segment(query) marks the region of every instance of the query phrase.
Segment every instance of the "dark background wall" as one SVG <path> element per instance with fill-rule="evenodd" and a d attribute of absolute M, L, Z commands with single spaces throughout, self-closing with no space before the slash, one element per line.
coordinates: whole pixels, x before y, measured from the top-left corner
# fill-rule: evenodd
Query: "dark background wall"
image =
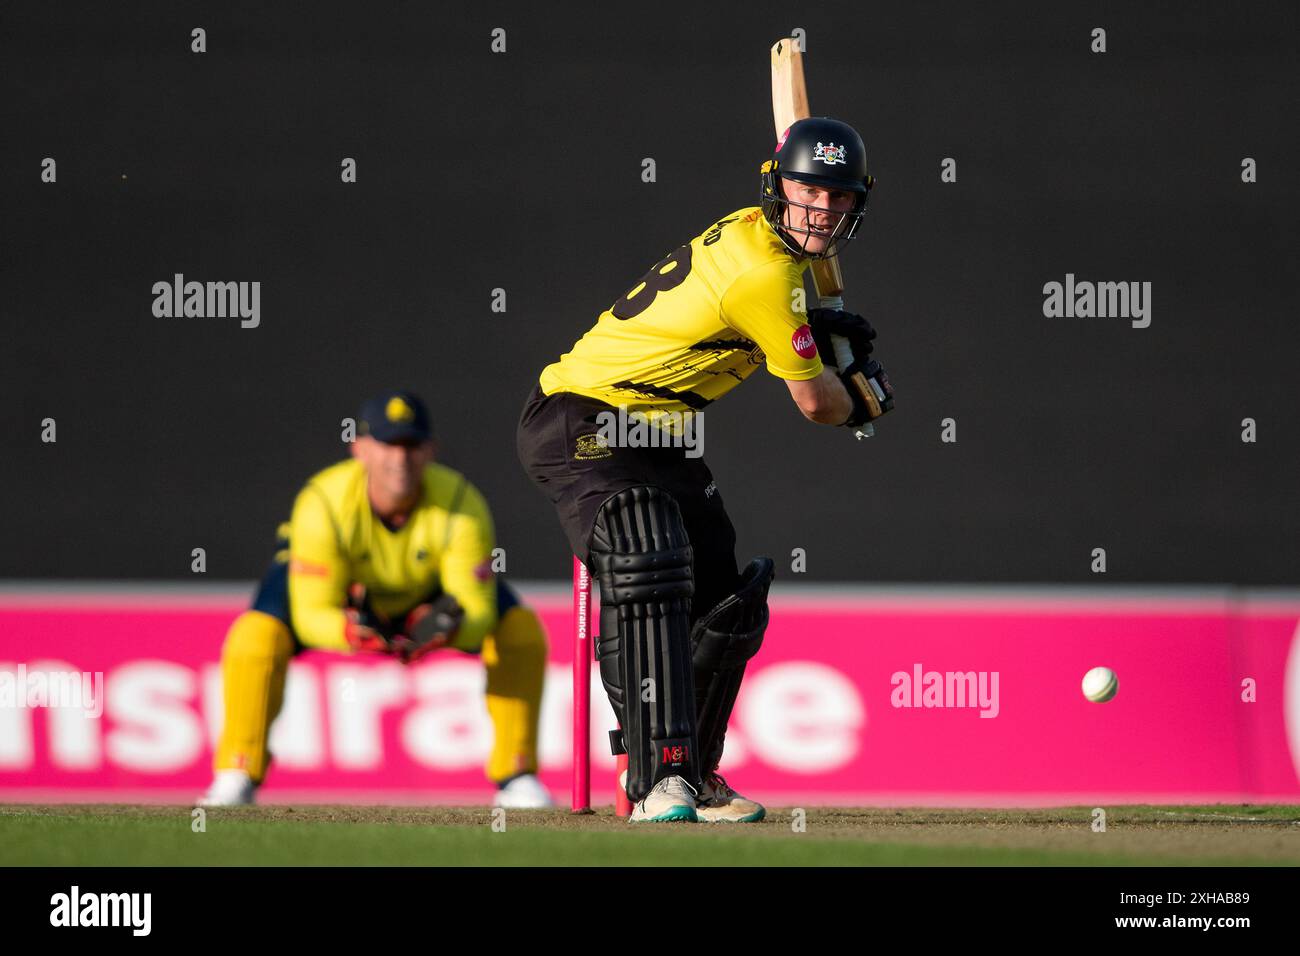
<path fill-rule="evenodd" d="M 808 549 L 808 580 L 1088 581 L 1091 548 L 1107 548 L 1110 581 L 1294 584 L 1300 559 L 1300 433 L 1295 395 L 1297 237 L 1295 4 L 1095 4 L 680 4 L 675 7 L 439 5 L 172 3 L 122 8 L 5 5 L 4 221 L 0 577 L 189 578 L 190 549 L 207 548 L 209 578 L 252 578 L 267 562 L 272 534 L 305 477 L 343 454 L 338 422 L 367 394 L 393 383 L 419 389 L 435 407 L 445 461 L 469 474 L 491 501 L 513 576 L 564 577 L 568 553 L 552 512 L 518 469 L 512 444 L 517 412 L 538 370 L 569 346 L 649 265 L 728 211 L 757 201 L 757 167 L 772 145 L 767 49 L 776 37 L 805 28 L 812 107 L 862 129 L 878 184 L 862 235 L 845 255 L 851 305 L 870 317 L 900 400 L 868 444 L 803 421 L 778 380 L 762 372 L 708 412 L 707 454 L 740 532 L 740 556 Z M 1120 319 L 1044 319 L 1041 286 L 1070 272 L 1084 279 L 1153 282 L 1153 324 L 1141 330 Z M 179 271 L 191 279 L 261 281 L 262 326 L 244 330 L 235 319 L 153 318 L 151 285 Z M 342 158 L 358 159 L 359 183 L 339 183 Z M 1109 53 L 1090 53 L 1090 29 L 1107 29 Z M 194 26 L 208 30 L 208 53 L 188 52 Z M 58 184 L 38 181 L 45 156 L 58 160 Z M 507 29 L 507 53 L 489 52 L 491 28 Z M 957 419 L 958 443 L 940 443 L 942 418 Z M 57 419 L 58 443 L 40 442 L 40 420 Z M 958 183 L 939 181 L 944 157 L 958 160 Z M 1258 420 L 1258 443 L 1240 441 L 1242 418 Z M 1259 182 L 1241 182 L 1242 158 L 1258 160 Z M 642 158 L 657 160 L 658 182 L 640 181 Z M 490 311 L 492 288 L 507 290 L 508 312 Z"/>

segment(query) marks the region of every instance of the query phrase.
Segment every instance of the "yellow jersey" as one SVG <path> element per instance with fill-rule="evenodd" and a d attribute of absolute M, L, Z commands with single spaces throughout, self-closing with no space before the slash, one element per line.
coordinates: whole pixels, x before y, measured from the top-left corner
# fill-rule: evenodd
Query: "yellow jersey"
<path fill-rule="evenodd" d="M 803 308 L 803 275 L 810 264 L 791 255 L 757 207 L 745 207 L 726 217 L 658 263 L 618 301 L 600 315 L 595 325 L 561 359 L 543 369 L 538 382 L 543 393 L 574 392 L 641 414 L 652 421 L 666 413 L 687 415 L 708 405 L 739 384 L 761 364 L 782 380 L 808 380 L 823 370 Z"/>
<path fill-rule="evenodd" d="M 425 467 L 420 501 L 401 528 L 391 529 L 370 509 L 365 469 L 358 460 L 348 460 L 324 469 L 311 478 L 296 498 L 289 527 L 288 595 L 293 630 L 305 646 L 330 649 L 347 649 L 344 608 L 350 583 L 365 584 L 372 609 L 396 620 L 440 589 L 456 598 L 466 613 L 451 647 L 475 651 L 497 623 L 497 591 L 491 565 L 494 536 L 492 520 L 484 497 L 461 473 L 437 463 Z"/>

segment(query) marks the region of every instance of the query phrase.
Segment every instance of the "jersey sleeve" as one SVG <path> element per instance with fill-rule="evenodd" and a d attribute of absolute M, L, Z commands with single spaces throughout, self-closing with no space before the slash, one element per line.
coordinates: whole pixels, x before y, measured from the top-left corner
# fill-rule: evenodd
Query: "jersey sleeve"
<path fill-rule="evenodd" d="M 823 368 L 803 313 L 793 311 L 795 289 L 802 291 L 802 276 L 792 265 L 773 261 L 750 270 L 734 280 L 721 299 L 721 317 L 728 325 L 759 345 L 765 354 L 768 371 L 780 378 L 790 380 L 806 380 L 818 377 Z"/>
<path fill-rule="evenodd" d="M 344 650 L 348 648 L 345 633 L 345 607 L 348 581 L 348 565 L 342 552 L 335 523 L 323 494 L 315 487 L 309 485 L 299 493 L 293 509 L 290 525 L 290 559 L 288 577 L 289 602 L 294 632 L 303 644 L 314 648 Z"/>
<path fill-rule="evenodd" d="M 477 489 L 467 484 L 458 509 L 448 517 L 452 523 L 447 547 L 441 557 L 440 572 L 442 589 L 456 599 L 465 612 L 460 628 L 450 645 L 467 651 L 477 651 L 486 635 L 495 628 L 497 620 L 496 583 L 491 567 L 494 533 L 491 516 L 485 500 Z"/>

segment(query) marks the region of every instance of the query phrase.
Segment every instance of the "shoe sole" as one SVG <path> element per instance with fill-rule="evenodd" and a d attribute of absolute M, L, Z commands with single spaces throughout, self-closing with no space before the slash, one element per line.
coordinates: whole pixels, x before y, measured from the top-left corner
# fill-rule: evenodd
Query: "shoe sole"
<path fill-rule="evenodd" d="M 656 816 L 639 819 L 629 818 L 630 823 L 653 823 L 682 821 L 693 822 L 698 822 L 698 817 L 695 808 L 679 804 Z"/>
<path fill-rule="evenodd" d="M 760 807 L 760 809 L 746 816 L 735 818 L 731 818 L 722 816 L 712 817 L 704 816 L 697 814 L 697 818 L 699 822 L 712 823 L 747 823 L 758 822 L 764 819 L 766 814 L 765 808 Z"/>

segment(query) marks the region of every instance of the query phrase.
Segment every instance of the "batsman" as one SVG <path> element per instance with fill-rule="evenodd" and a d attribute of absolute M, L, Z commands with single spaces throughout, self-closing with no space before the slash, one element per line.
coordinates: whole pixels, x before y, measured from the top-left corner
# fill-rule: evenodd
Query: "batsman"
<path fill-rule="evenodd" d="M 759 651 L 768 619 L 767 596 L 774 572 L 773 560 L 760 556 L 738 571 L 735 531 L 702 451 L 678 440 L 707 409 L 763 365 L 786 386 L 798 410 L 811 422 L 857 429 L 892 408 L 892 390 L 883 369 L 870 355 L 876 333 L 864 318 L 838 309 L 804 309 L 804 275 L 812 262 L 833 255 L 857 233 L 872 185 L 861 138 L 849 125 L 829 118 L 807 118 L 790 125 L 761 171 L 761 203 L 727 215 L 660 261 L 604 312 L 568 353 L 544 368 L 521 413 L 516 446 L 525 471 L 554 505 L 574 554 L 586 563 L 599 583 L 601 608 L 597 653 L 601 679 L 622 729 L 613 738 L 615 752 L 628 752 L 627 794 L 634 804 L 631 821 L 751 822 L 763 819 L 765 808 L 733 790 L 719 773 L 726 729 L 748 661 Z M 619 416 L 664 433 L 654 441 L 632 440 L 638 429 L 604 427 Z M 851 346 L 852 361 L 837 369 L 834 336 Z M 876 383 L 876 402 L 851 385 L 856 377 Z"/>
<path fill-rule="evenodd" d="M 539 618 L 492 569 L 493 523 L 484 497 L 462 474 L 436 461 L 429 414 L 418 396 L 391 390 L 366 402 L 359 413 L 351 459 L 332 465 L 310 478 L 296 498 L 289 524 L 281 526 L 280 548 L 249 609 L 232 623 L 222 653 L 225 722 L 214 758 L 214 783 L 200 803 L 221 806 L 251 804 L 270 764 L 269 731 L 282 705 L 289 659 L 304 650 L 386 656 L 406 664 L 444 647 L 480 656 L 486 672 L 486 706 L 496 734 L 485 772 L 497 788 L 496 805 L 521 808 L 549 807 L 550 796 L 537 778 L 537 735 L 548 644 Z"/>

